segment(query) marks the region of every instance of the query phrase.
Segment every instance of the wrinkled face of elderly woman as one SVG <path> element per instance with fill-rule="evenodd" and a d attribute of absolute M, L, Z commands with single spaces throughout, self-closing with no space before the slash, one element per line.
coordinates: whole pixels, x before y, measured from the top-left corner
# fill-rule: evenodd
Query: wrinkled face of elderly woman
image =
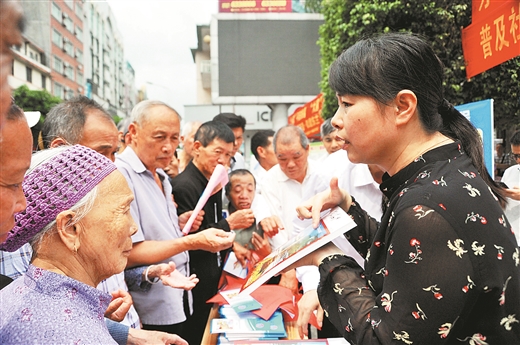
<path fill-rule="evenodd" d="M 130 205 L 134 198 L 133 194 L 122 174 L 116 170 L 111 173 L 98 185 L 99 191 L 92 209 L 77 225 L 83 228 L 81 233 L 77 255 L 81 255 L 87 265 L 86 269 L 102 280 L 125 269 L 132 245 L 131 236 L 136 233 L 137 227 L 130 213 Z"/>

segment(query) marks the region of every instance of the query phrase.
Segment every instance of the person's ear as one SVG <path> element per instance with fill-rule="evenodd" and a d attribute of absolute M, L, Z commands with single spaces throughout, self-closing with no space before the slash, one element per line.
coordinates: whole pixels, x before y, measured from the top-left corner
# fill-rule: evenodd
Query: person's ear
<path fill-rule="evenodd" d="M 198 156 L 200 153 L 201 148 L 203 147 L 201 142 L 197 140 L 198 141 L 194 141 L 193 146 L 192 153 L 193 151 L 193 156 Z"/>
<path fill-rule="evenodd" d="M 49 145 L 49 148 L 54 148 L 65 145 L 69 145 L 69 143 L 64 139 L 60 137 L 55 137 L 57 138 L 53 139 Z"/>
<path fill-rule="evenodd" d="M 137 124 L 133 122 L 131 123 L 130 123 L 128 128 L 128 132 L 131 136 L 133 138 L 137 133 Z"/>
<path fill-rule="evenodd" d="M 417 111 L 417 98 L 414 92 L 409 90 L 401 90 L 396 96 L 394 100 L 396 109 L 395 113 L 395 117 L 396 125 L 402 125 L 406 124 L 416 115 Z"/>
<path fill-rule="evenodd" d="M 265 148 L 264 148 L 260 146 L 257 149 L 257 153 L 259 157 L 264 158 L 266 157 L 266 152 Z"/>
<path fill-rule="evenodd" d="M 59 236 L 61 240 L 66 247 L 73 252 L 77 252 L 80 246 L 79 228 L 78 224 L 70 225 L 76 214 L 75 212 L 68 210 L 59 213 L 56 217 L 56 224 Z"/>

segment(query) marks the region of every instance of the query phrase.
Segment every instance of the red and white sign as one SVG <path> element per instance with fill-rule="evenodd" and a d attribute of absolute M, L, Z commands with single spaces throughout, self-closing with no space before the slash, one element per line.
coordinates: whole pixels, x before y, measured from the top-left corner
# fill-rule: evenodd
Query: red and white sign
<path fill-rule="evenodd" d="M 520 55 L 520 0 L 506 0 L 502 1 L 484 0 L 473 0 L 473 17 L 472 24 L 462 30 L 462 38 L 463 52 L 466 65 L 466 73 L 468 79 L 508 60 Z"/>
<path fill-rule="evenodd" d="M 316 98 L 302 106 L 296 109 L 293 114 L 289 116 L 288 121 L 291 124 L 298 126 L 302 128 L 307 137 L 312 137 L 320 134 L 320 126 L 324 121 L 321 115 L 322 108 L 324 99 L 323 94 L 320 93 Z"/>
<path fill-rule="evenodd" d="M 292 0 L 219 0 L 219 13 L 227 13 L 231 12 L 236 13 L 256 13 L 279 12 L 292 12 Z"/>

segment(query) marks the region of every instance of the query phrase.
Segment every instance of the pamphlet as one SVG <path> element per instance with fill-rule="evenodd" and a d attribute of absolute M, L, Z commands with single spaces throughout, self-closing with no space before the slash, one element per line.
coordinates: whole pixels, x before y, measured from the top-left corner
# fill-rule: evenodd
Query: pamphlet
<path fill-rule="evenodd" d="M 250 272 L 246 281 L 242 288 L 241 294 L 249 295 L 272 277 L 303 257 L 322 246 L 355 227 L 355 223 L 349 215 L 339 207 L 334 207 L 330 212 L 323 216 L 316 230 L 311 225 L 292 238 L 283 245 L 262 260 L 258 262 Z"/>
<path fill-rule="evenodd" d="M 252 297 L 248 295 L 240 294 L 240 289 L 233 289 L 227 290 L 220 291 L 220 293 L 233 309 L 238 313 L 259 309 L 263 306 L 257 300 Z"/>
<path fill-rule="evenodd" d="M 247 267 L 243 267 L 241 263 L 238 260 L 234 252 L 230 251 L 228 255 L 228 257 L 224 265 L 223 270 L 237 277 L 244 279 L 247 277 L 248 271 Z"/>

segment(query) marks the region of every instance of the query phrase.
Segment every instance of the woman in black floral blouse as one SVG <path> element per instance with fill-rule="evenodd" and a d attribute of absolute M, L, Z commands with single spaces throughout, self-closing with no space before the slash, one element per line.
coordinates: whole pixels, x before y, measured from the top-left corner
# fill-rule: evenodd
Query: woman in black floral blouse
<path fill-rule="evenodd" d="M 330 188 L 298 208 L 300 218 L 313 218 L 316 225 L 320 210 L 339 205 L 353 216 L 358 226 L 345 235 L 366 260 L 364 270 L 351 258 L 332 245 L 325 246 L 297 263 L 319 265 L 321 277 L 318 293 L 321 304 L 330 320 L 351 344 L 520 344 L 520 251 L 500 204 L 503 200 L 502 190 L 493 181 L 485 169 L 480 138 L 475 127 L 442 97 L 443 66 L 429 45 L 415 35 L 396 33 L 363 40 L 346 50 L 333 64 L 330 71 L 330 85 L 336 91 L 339 107 L 332 121 L 345 145 L 350 161 L 358 163 L 376 164 L 386 171 L 381 188 L 388 199 L 387 208 L 380 224 L 369 218 L 355 199 L 339 188 L 336 179 L 332 179 Z"/>

